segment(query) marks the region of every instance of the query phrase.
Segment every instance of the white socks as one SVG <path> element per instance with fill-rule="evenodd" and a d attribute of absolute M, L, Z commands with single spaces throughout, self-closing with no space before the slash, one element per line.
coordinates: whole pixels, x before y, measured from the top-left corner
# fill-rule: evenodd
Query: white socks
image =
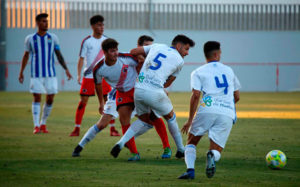
<path fill-rule="evenodd" d="M 46 121 L 51 112 L 52 108 L 52 105 L 48 105 L 46 102 L 43 107 L 43 111 L 42 118 L 40 123 L 41 125 L 45 125 L 46 123 Z"/>
<path fill-rule="evenodd" d="M 153 126 L 141 121 L 141 120 L 138 119 L 132 123 L 126 132 L 122 137 L 117 143 L 118 145 L 119 143 L 121 150 L 127 142 L 133 137 L 135 137 L 135 138 L 143 134 L 149 130 L 149 129 L 153 128 Z"/>
<path fill-rule="evenodd" d="M 35 128 L 36 126 L 39 127 L 40 125 L 39 121 L 40 119 L 40 102 L 32 102 L 32 109 L 33 121 Z"/>
<path fill-rule="evenodd" d="M 96 134 L 100 132 L 101 130 L 100 131 L 96 124 L 91 127 L 89 129 L 85 134 L 84 136 L 79 143 L 79 145 L 83 148 L 87 143 L 95 138 Z"/>
<path fill-rule="evenodd" d="M 216 150 L 211 150 L 214 155 L 215 161 L 218 162 L 220 160 L 221 156 L 220 152 Z"/>
<path fill-rule="evenodd" d="M 196 146 L 192 144 L 188 144 L 187 146 L 186 144 L 185 151 L 185 162 L 188 170 L 189 169 L 194 169 L 195 162 L 196 158 Z"/>
<path fill-rule="evenodd" d="M 170 132 L 176 144 L 178 151 L 179 151 L 183 152 L 184 150 L 184 146 L 182 142 L 182 138 L 177 122 L 175 112 L 173 116 L 170 120 L 167 121 L 168 125 L 169 132 Z"/>

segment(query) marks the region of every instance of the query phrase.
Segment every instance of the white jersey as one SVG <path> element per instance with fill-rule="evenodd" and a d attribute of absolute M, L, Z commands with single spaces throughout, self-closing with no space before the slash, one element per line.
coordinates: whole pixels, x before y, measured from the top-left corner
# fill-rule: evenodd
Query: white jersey
<path fill-rule="evenodd" d="M 87 78 L 93 78 L 92 70 L 96 62 L 100 61 L 104 56 L 104 54 L 102 48 L 102 43 L 107 37 L 103 35 L 98 39 L 92 36 L 88 36 L 82 40 L 79 56 L 85 59 L 84 62 L 84 77 Z M 90 71 L 88 71 L 86 70 L 90 69 Z"/>
<path fill-rule="evenodd" d="M 105 63 L 105 59 L 101 60 L 94 68 L 93 73 L 94 71 L 94 78 L 95 84 L 103 83 L 102 82 L 102 78 L 104 78 L 107 83 L 112 87 L 117 89 L 117 90 L 122 92 L 126 92 L 130 90 L 134 87 L 136 78 L 137 76 L 136 66 L 138 65 L 137 61 L 130 54 L 124 53 L 119 53 L 117 60 L 117 61 L 114 65 L 110 66 L 109 66 Z"/>
<path fill-rule="evenodd" d="M 184 60 L 178 52 L 177 50 L 164 44 L 154 44 L 149 46 L 144 46 L 144 50 L 147 56 L 139 74 L 135 87 L 148 90 L 158 89 L 163 91 L 164 84 L 170 75 L 176 77 L 181 70 L 184 64 Z"/>
<path fill-rule="evenodd" d="M 236 117 L 234 98 L 234 91 L 241 89 L 240 83 L 238 79 L 231 68 L 219 62 L 210 62 L 202 66 L 193 71 L 191 75 L 191 88 L 202 92 L 203 96 L 201 100 L 200 106 L 198 109 L 198 113 L 213 113 L 225 115 L 230 117 L 235 121 Z"/>
<path fill-rule="evenodd" d="M 33 78 L 46 77 L 55 77 L 56 75 L 54 63 L 54 50 L 60 50 L 59 43 L 58 39 L 56 35 L 52 33 L 47 33 L 43 36 L 41 36 L 37 33 L 29 35 L 25 38 L 25 51 L 29 52 L 31 57 L 31 77 Z"/>

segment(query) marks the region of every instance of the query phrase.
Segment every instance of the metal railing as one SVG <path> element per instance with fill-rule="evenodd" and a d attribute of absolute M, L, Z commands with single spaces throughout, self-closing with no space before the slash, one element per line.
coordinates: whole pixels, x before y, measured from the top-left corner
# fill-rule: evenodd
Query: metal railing
<path fill-rule="evenodd" d="M 300 4 L 210 4 L 192 3 L 188 4 L 154 3 L 128 3 L 124 2 L 120 3 L 108 2 L 71 1 L 47 0 L 6 0 L 6 4 L 5 8 L 7 17 L 5 25 L 9 28 L 31 28 L 35 27 L 35 17 L 38 13 L 45 12 L 49 13 L 50 28 L 60 29 L 85 28 L 89 28 L 89 18 L 96 14 L 102 14 L 105 18 L 105 24 L 107 29 L 148 29 L 153 30 L 157 29 L 162 30 L 240 30 L 244 31 L 251 30 L 278 30 L 282 31 L 287 30 L 300 30 Z"/>

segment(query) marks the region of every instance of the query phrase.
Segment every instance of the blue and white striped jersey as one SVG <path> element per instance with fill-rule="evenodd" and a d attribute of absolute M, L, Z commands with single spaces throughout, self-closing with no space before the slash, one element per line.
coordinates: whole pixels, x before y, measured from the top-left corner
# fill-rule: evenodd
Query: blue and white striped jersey
<path fill-rule="evenodd" d="M 29 51 L 31 58 L 31 77 L 35 78 L 42 77 L 55 77 L 56 75 L 54 63 L 54 50 L 59 50 L 60 48 L 58 39 L 56 35 L 52 33 L 48 33 L 43 36 L 41 36 L 37 33 L 29 35 L 25 38 L 25 51 Z"/>

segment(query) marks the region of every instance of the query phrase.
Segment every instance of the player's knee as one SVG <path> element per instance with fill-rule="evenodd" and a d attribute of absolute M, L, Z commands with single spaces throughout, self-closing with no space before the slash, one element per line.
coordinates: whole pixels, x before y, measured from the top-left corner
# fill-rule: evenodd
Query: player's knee
<path fill-rule="evenodd" d="M 165 115 L 164 114 L 164 118 L 167 120 L 171 120 L 169 119 L 173 118 L 174 114 L 173 109 L 169 114 Z"/>

